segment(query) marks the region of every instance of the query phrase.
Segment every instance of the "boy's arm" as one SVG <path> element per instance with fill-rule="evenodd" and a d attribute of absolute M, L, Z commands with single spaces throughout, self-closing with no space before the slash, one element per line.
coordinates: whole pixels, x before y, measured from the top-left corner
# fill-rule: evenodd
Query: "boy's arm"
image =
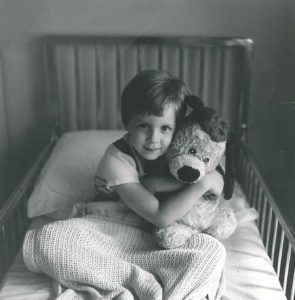
<path fill-rule="evenodd" d="M 160 202 L 157 198 L 140 184 L 138 183 L 131 183 L 119 185 L 114 187 L 124 202 L 129 207 L 139 215 L 151 223 L 159 227 L 163 227 L 184 216 L 194 205 L 197 199 L 198 199 L 206 192 L 210 190 L 218 194 L 221 194 L 223 183 L 222 177 L 218 172 L 214 171 L 207 175 L 195 184 L 188 185 L 173 193 L 172 193 L 164 200 Z"/>
<path fill-rule="evenodd" d="M 165 192 L 173 192 L 187 185 L 187 184 L 181 182 L 171 175 L 162 176 L 156 175 L 146 175 L 140 178 L 140 183 L 149 191 L 153 194 Z"/>

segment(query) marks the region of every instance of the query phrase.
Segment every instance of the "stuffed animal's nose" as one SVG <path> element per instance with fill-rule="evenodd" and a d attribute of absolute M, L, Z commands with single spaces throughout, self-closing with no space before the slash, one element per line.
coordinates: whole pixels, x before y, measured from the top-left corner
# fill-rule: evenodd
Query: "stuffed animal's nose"
<path fill-rule="evenodd" d="M 200 172 L 196 169 L 193 168 L 189 166 L 182 166 L 177 172 L 178 178 L 184 182 L 191 183 L 195 182 L 199 177 L 200 176 Z"/>

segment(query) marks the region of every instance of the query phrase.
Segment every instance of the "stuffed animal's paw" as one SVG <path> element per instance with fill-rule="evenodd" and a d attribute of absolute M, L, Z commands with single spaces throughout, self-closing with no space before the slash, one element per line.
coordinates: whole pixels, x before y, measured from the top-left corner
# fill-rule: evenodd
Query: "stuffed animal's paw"
<path fill-rule="evenodd" d="M 204 197 L 200 197 L 196 202 L 194 206 L 179 222 L 184 224 L 190 227 L 195 230 L 196 229 L 202 230 L 203 228 L 207 228 L 212 224 L 212 220 L 215 216 L 217 207 L 218 207 L 219 202 L 218 198 L 215 198 L 211 200 L 206 200 L 208 199 Z"/>
<path fill-rule="evenodd" d="M 234 233 L 237 227 L 237 220 L 234 213 L 232 209 L 224 206 L 225 207 L 220 207 L 217 209 L 215 217 L 214 216 L 213 222 L 204 232 L 213 236 L 220 240 L 225 239 L 226 239 Z"/>
<path fill-rule="evenodd" d="M 195 232 L 196 231 L 187 226 L 183 224 L 178 223 L 174 223 L 164 228 L 158 228 L 154 229 L 153 236 L 154 234 L 155 239 L 160 246 L 166 249 L 171 249 L 179 247 L 183 245 Z"/>

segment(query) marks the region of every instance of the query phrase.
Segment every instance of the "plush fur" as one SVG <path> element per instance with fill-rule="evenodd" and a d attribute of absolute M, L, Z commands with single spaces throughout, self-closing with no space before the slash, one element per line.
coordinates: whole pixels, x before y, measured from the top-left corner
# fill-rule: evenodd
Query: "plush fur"
<path fill-rule="evenodd" d="M 195 206 L 181 219 L 164 228 L 155 228 L 154 235 L 157 241 L 163 248 L 169 249 L 182 246 L 193 234 L 197 234 L 201 232 L 207 233 L 219 239 L 226 239 L 236 230 L 237 222 L 234 213 L 231 208 L 227 206 L 224 200 L 232 197 L 234 185 L 233 140 L 229 130 L 228 123 L 224 120 L 213 110 L 204 106 L 202 101 L 193 95 L 186 98 L 188 105 L 193 109 L 189 116 L 186 117 L 176 133 L 167 155 L 171 174 L 181 181 L 187 183 L 194 183 L 199 180 L 208 172 L 220 167 L 219 165 L 223 157 L 226 156 L 225 172 L 224 177 L 224 191 L 222 197 L 207 193 L 197 200 Z"/>

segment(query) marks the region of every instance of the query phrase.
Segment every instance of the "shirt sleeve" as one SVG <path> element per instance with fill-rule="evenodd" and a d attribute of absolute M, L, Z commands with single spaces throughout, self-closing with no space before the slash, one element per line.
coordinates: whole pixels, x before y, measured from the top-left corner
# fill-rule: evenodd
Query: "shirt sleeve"
<path fill-rule="evenodd" d="M 105 184 L 106 188 L 110 188 L 117 185 L 129 183 L 135 183 L 133 182 L 139 183 L 139 177 L 138 173 L 136 169 L 136 164 L 133 158 L 128 155 L 123 153 L 116 148 L 112 145 L 110 145 L 101 159 L 98 165 L 96 173 L 96 177 Z"/>

